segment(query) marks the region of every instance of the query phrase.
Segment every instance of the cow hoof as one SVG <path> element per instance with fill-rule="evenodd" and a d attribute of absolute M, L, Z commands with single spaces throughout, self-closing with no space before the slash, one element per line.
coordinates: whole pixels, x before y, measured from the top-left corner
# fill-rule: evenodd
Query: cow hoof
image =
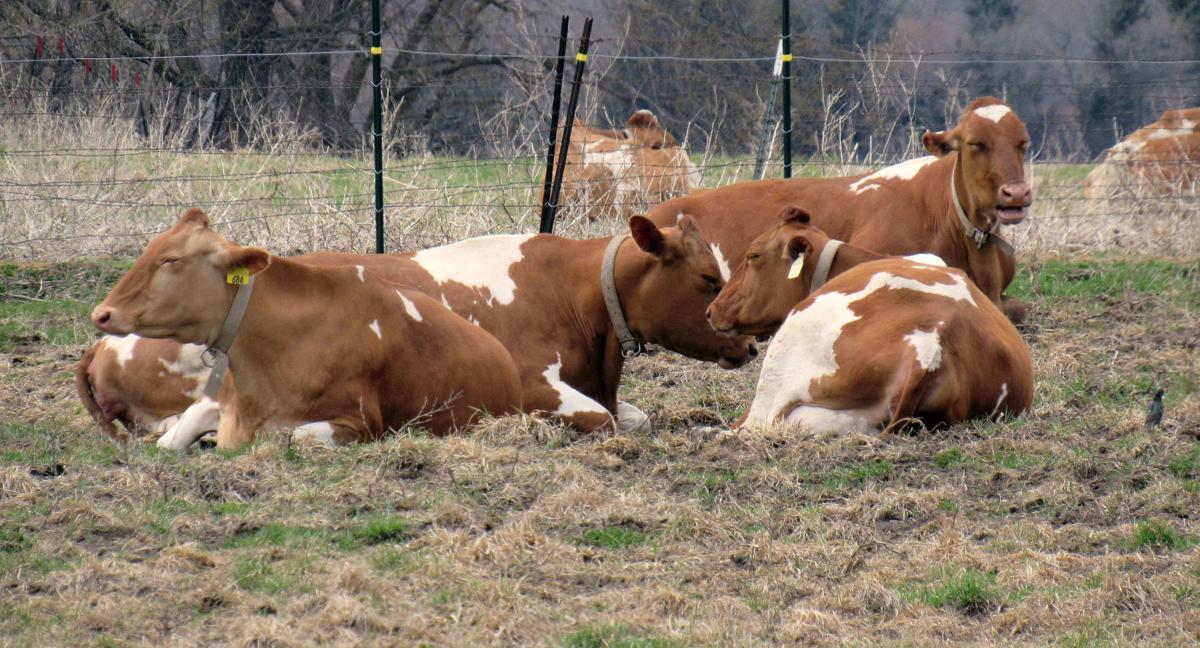
<path fill-rule="evenodd" d="M 649 433 L 651 429 L 650 421 L 647 415 L 634 405 L 624 401 L 619 401 L 617 411 L 617 432 L 622 435 L 636 433 Z"/>

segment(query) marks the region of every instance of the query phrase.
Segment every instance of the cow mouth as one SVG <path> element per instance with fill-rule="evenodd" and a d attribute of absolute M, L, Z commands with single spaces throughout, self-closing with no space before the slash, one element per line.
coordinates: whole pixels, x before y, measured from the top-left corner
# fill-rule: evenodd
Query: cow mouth
<path fill-rule="evenodd" d="M 996 206 L 996 212 L 999 220 L 1002 224 L 1009 225 L 1013 225 L 1021 223 L 1026 218 L 1026 208 L 1023 206 Z"/>

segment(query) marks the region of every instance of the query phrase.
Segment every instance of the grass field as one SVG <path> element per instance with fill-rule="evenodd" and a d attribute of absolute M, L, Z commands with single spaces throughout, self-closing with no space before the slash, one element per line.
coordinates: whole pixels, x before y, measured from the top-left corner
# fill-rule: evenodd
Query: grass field
<path fill-rule="evenodd" d="M 380 443 L 330 450 L 269 438 L 236 455 L 200 450 L 175 455 L 145 444 L 120 447 L 106 440 L 81 410 L 69 379 L 74 363 L 93 334 L 83 317 L 124 267 L 110 260 L 0 265 L 0 643 L 8 645 L 316 645 L 541 645 L 577 648 L 793 644 L 1025 644 L 1061 646 L 1186 645 L 1200 640 L 1200 263 L 1191 260 L 1099 255 L 1043 258 L 1022 267 L 1014 291 L 1032 306 L 1025 334 L 1035 357 L 1038 399 L 1029 417 L 996 423 L 977 423 L 884 440 L 718 431 L 747 406 L 759 364 L 729 372 L 662 353 L 630 363 L 622 394 L 648 411 L 656 428 L 649 434 L 581 438 L 536 418 L 498 418 L 466 436 L 437 439 L 409 430 Z M 1166 388 L 1166 422 L 1155 431 L 1142 428 L 1148 389 Z"/>

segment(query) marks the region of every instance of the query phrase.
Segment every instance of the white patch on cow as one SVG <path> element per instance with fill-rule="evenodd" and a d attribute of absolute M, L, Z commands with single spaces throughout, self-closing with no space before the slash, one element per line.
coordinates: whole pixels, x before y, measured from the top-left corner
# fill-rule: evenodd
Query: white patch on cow
<path fill-rule="evenodd" d="M 372 320 L 368 327 L 379 339 L 382 339 L 381 329 L 378 320 Z"/>
<path fill-rule="evenodd" d="M 726 259 L 717 243 L 710 243 L 710 247 L 717 262 L 720 275 L 723 281 L 728 281 L 731 276 L 730 268 Z"/>
<path fill-rule="evenodd" d="M 676 219 L 676 223 L 677 225 L 681 222 L 683 217 L 684 217 L 684 214 L 681 210 L 677 215 Z"/>
<path fill-rule="evenodd" d="M 975 304 L 963 275 L 946 271 L 944 276 L 952 282 L 928 284 L 881 270 L 874 274 L 862 289 L 853 293 L 831 292 L 816 295 L 812 302 L 802 310 L 792 312 L 781 326 L 766 354 L 753 401 L 746 420 L 747 427 L 762 428 L 777 420 L 793 407 L 812 402 L 811 388 L 814 381 L 835 374 L 839 368 L 834 348 L 845 326 L 861 318 L 850 306 L 880 290 L 913 290 Z"/>
<path fill-rule="evenodd" d="M 1196 122 L 1186 119 L 1182 119 L 1180 123 L 1181 125 L 1179 129 L 1159 128 L 1153 130 L 1147 138 L 1147 141 L 1152 140 L 1189 136 L 1193 131 Z"/>
<path fill-rule="evenodd" d="M 1000 104 L 995 104 L 980 108 L 974 109 L 974 114 L 997 123 L 1005 116 L 1012 111 L 1008 106 Z"/>
<path fill-rule="evenodd" d="M 611 151 L 592 150 L 596 145 L 590 144 L 584 147 L 583 164 L 602 166 L 609 170 L 615 181 L 614 189 L 617 193 L 615 202 L 619 204 L 627 200 L 632 200 L 639 189 L 638 176 L 633 171 L 635 159 L 630 147 L 623 146 Z M 607 144 L 602 141 L 595 144 Z"/>
<path fill-rule="evenodd" d="M 882 180 L 911 180 L 925 167 L 939 159 L 934 156 L 925 156 L 920 158 L 905 161 L 882 169 L 851 184 L 848 189 L 860 195 L 866 191 L 879 188 Z"/>
<path fill-rule="evenodd" d="M 328 446 L 332 446 L 336 445 L 333 437 L 333 428 L 331 424 L 325 421 L 313 422 L 304 424 L 295 428 L 291 432 L 291 438 L 296 441 L 304 439 L 311 440 Z"/>
<path fill-rule="evenodd" d="M 205 366 L 202 359 L 205 347 L 201 345 L 191 344 L 183 344 L 180 348 L 177 359 L 173 362 L 160 357 L 159 362 L 167 372 L 179 376 L 196 381 L 196 387 L 191 390 L 183 392 L 183 395 L 193 400 L 200 399 L 203 395 L 203 388 L 211 372 L 210 368 Z"/>
<path fill-rule="evenodd" d="M 213 399 L 205 396 L 188 407 L 179 418 L 178 422 L 157 440 L 157 446 L 177 450 L 183 450 L 189 447 L 204 434 L 218 430 L 220 420 L 219 403 Z"/>
<path fill-rule="evenodd" d="M 617 412 L 617 424 L 616 429 L 619 434 L 644 433 L 650 433 L 650 425 L 648 416 L 637 407 L 625 401 L 618 401 Z"/>
<path fill-rule="evenodd" d="M 701 186 L 702 180 L 701 174 L 697 166 L 690 161 L 690 158 L 686 157 L 686 153 L 684 153 L 685 158 L 684 160 L 686 167 L 686 178 L 690 186 L 682 188 L 682 190 L 687 191 Z"/>
<path fill-rule="evenodd" d="M 560 404 L 554 413 L 567 416 L 582 412 L 589 412 L 602 413 L 611 415 L 604 406 L 575 389 L 561 380 L 560 374 L 562 366 L 561 354 L 556 354 L 557 361 L 549 365 L 542 375 L 559 396 Z"/>
<path fill-rule="evenodd" d="M 993 418 L 997 413 L 1005 400 L 1006 400 L 1008 393 L 1007 382 L 1001 384 L 1000 392 L 995 405 L 988 418 Z"/>
<path fill-rule="evenodd" d="M 151 429 L 152 433 L 161 437 L 161 435 L 166 433 L 169 429 L 177 424 L 181 419 L 181 414 L 174 414 L 152 423 L 146 422 L 145 424 Z"/>
<path fill-rule="evenodd" d="M 922 369 L 929 372 L 937 370 L 942 365 L 942 350 L 938 331 L 936 327 L 933 331 L 923 331 L 918 328 L 904 338 L 914 350 L 916 358 Z M 939 326 L 943 323 L 939 322 Z"/>
<path fill-rule="evenodd" d="M 105 346 L 113 351 L 116 355 L 118 366 L 123 369 L 126 363 L 133 358 L 136 345 L 142 338 L 135 334 L 123 336 L 106 335 L 103 339 Z"/>
<path fill-rule="evenodd" d="M 821 436 L 854 433 L 867 434 L 873 431 L 882 420 L 882 415 L 877 410 L 834 410 L 817 406 L 802 405 L 794 408 L 787 414 L 785 421 L 788 425 L 801 427 L 812 434 Z"/>
<path fill-rule="evenodd" d="M 940 256 L 930 253 L 919 253 L 917 254 L 908 255 L 903 258 L 905 258 L 916 263 L 927 265 L 942 267 L 948 266 Z"/>
<path fill-rule="evenodd" d="M 412 259 L 423 268 L 440 284 L 453 281 L 478 290 L 488 289 L 488 304 L 508 305 L 513 301 L 517 286 L 509 274 L 512 266 L 524 258 L 520 247 L 535 234 L 519 235 L 498 235 L 475 238 L 444 246 L 424 250 L 413 255 Z"/>
<path fill-rule="evenodd" d="M 364 271 L 364 266 L 360 265 L 355 265 L 357 276 L 360 282 L 365 282 Z"/>
<path fill-rule="evenodd" d="M 419 322 L 423 320 L 423 319 L 415 304 L 401 293 L 398 289 L 395 292 L 402 302 L 402 303 L 407 314 L 413 319 Z"/>

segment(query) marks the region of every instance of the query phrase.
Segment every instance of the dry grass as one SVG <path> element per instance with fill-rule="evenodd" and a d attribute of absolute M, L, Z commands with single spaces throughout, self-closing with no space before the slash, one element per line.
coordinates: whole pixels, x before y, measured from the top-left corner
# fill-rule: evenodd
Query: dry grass
<path fill-rule="evenodd" d="M 68 372 L 83 345 L 10 336 L 0 347 L 0 635 L 19 645 L 166 643 L 181 645 L 484 645 L 653 646 L 803 644 L 929 644 L 1181 645 L 1200 641 L 1200 522 L 1200 373 L 1196 353 L 1199 268 L 1194 261 L 1055 260 L 1023 268 L 1016 291 L 1032 305 L 1026 336 L 1034 351 L 1039 392 L 1033 414 L 1015 421 L 966 425 L 878 442 L 868 437 L 817 439 L 777 432 L 738 434 L 720 429 L 749 402 L 757 367 L 728 372 L 663 353 L 631 362 L 622 393 L 651 414 L 654 433 L 586 439 L 532 416 L 493 420 L 466 436 L 436 439 L 409 432 L 376 444 L 332 450 L 268 440 L 229 457 L 208 450 L 171 455 L 146 446 L 116 447 L 89 425 L 69 386 Z M 1145 388 L 1166 386 L 1168 411 L 1162 429 L 1142 430 Z M 32 289 L 34 276 L 78 276 L 54 268 L 10 268 L 9 291 Z M 5 316 L 39 327 L 40 310 Z M 51 281 L 46 299 L 68 289 Z"/>

